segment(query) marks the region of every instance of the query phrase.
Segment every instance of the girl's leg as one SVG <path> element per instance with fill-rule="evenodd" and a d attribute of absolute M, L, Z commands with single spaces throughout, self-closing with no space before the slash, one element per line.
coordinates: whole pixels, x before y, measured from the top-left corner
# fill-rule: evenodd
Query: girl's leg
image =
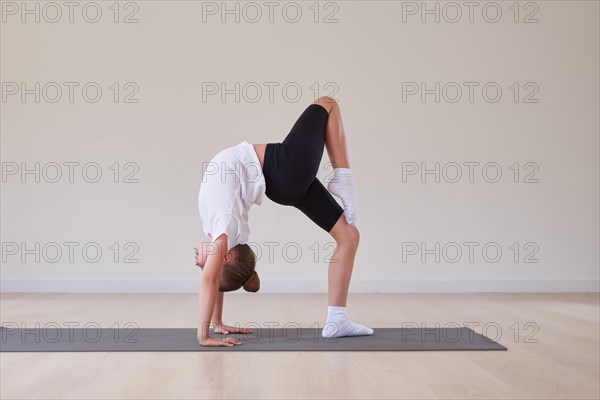
<path fill-rule="evenodd" d="M 329 233 L 335 238 L 337 245 L 329 266 L 328 283 L 329 303 L 327 320 L 322 332 L 322 336 L 328 338 L 350 336 L 373 335 L 373 329 L 351 321 L 348 316 L 346 307 L 349 285 L 352 273 L 355 256 L 359 242 L 359 232 L 355 225 L 348 223 L 342 215 Z"/>
<path fill-rule="evenodd" d="M 334 168 L 350 168 L 349 160 L 347 152 L 346 137 L 342 121 L 340 108 L 336 100 L 327 96 L 322 96 L 313 103 L 323 106 L 329 114 L 326 126 L 326 133 L 325 144 L 329 158 Z"/>
<path fill-rule="evenodd" d="M 348 223 L 344 217 L 343 210 L 319 180 L 315 178 L 302 202 L 296 206 L 300 210 L 318 225 L 332 235 L 336 242 L 336 249 L 329 263 L 328 278 L 328 309 L 327 320 L 323 330 L 322 335 L 327 338 L 347 336 L 372 335 L 374 330 L 349 320 L 346 307 L 349 285 L 352 273 L 354 261 L 359 242 L 359 232 L 355 225 Z"/>
<path fill-rule="evenodd" d="M 355 256 L 358 248 L 360 236 L 359 232 L 355 225 L 347 223 L 343 215 L 342 215 L 329 233 L 336 240 L 336 249 L 330 261 L 328 275 L 328 292 L 329 306 L 333 306 L 346 307 L 349 285 L 351 278 Z"/>
<path fill-rule="evenodd" d="M 353 178 L 348 156 L 345 132 L 342 121 L 340 108 L 337 102 L 333 99 L 324 95 L 314 102 L 325 108 L 328 113 L 325 136 L 325 145 L 331 162 L 334 168 L 334 173 L 332 178 L 327 187 L 328 191 L 341 199 L 344 207 L 346 220 L 351 224 L 355 223 L 357 219 L 357 201 Z"/>

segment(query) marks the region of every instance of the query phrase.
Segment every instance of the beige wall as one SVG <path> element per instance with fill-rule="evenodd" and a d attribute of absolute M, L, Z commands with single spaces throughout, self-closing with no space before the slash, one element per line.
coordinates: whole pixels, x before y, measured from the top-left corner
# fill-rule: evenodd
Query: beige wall
<path fill-rule="evenodd" d="M 426 2 L 428 8 L 441 10 L 438 24 L 434 14 L 422 14 L 422 2 L 344 1 L 321 3 L 316 23 L 314 2 L 275 3 L 271 21 L 266 3 L 239 3 L 240 22 L 231 14 L 221 23 L 221 2 L 179 1 L 139 1 L 120 4 L 118 16 L 112 2 L 79 2 L 70 10 L 64 3 L 26 2 L 32 13 L 24 13 L 21 2 L 2 2 L 1 52 L 2 108 L 2 290 L 131 291 L 196 291 L 199 272 L 194 266 L 191 245 L 203 237 L 196 202 L 203 166 L 219 150 L 245 140 L 256 143 L 281 141 L 305 107 L 318 95 L 331 95 L 340 101 L 358 193 L 361 241 L 351 287 L 355 291 L 475 291 L 598 290 L 599 196 L 599 2 L 567 1 L 508 2 L 474 2 L 471 9 L 464 3 Z M 297 210 L 267 201 L 251 210 L 251 240 L 263 251 L 258 267 L 265 291 L 320 291 L 326 289 L 326 256 L 331 253 L 330 238 Z M 224 101 L 210 90 L 223 84 L 234 92 L 239 81 L 239 103 L 230 92 Z M 434 174 L 421 175 L 423 168 L 434 169 L 439 164 L 439 183 Z M 319 176 L 326 181 L 329 172 L 326 155 Z M 94 103 L 96 88 L 102 89 L 102 97 Z M 463 175 L 454 183 L 458 165 Z M 252 23 L 258 8 L 263 15 Z M 98 169 L 103 175 L 93 184 Z M 303 253 L 295 263 L 297 248 Z"/>

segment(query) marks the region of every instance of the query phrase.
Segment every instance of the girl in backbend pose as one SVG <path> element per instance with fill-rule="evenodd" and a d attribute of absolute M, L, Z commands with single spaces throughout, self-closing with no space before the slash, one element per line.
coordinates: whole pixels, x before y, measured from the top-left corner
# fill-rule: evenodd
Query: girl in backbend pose
<path fill-rule="evenodd" d="M 308 106 L 300 116 L 282 143 L 252 144 L 245 141 L 235 146 L 224 149 L 214 156 L 205 172 L 199 192 L 198 203 L 204 231 L 209 240 L 195 245 L 196 264 L 203 269 L 200 281 L 198 342 L 204 346 L 234 346 L 242 343 L 232 337 L 218 338 L 209 336 L 209 326 L 212 319 L 215 333 L 251 333 L 246 329 L 224 325 L 221 318 L 224 292 L 237 290 L 242 287 L 247 291 L 257 292 L 261 283 L 255 270 L 256 256 L 247 243 L 249 238 L 248 212 L 252 204 L 260 205 L 265 195 L 276 203 L 297 208 L 334 238 L 336 246 L 328 271 L 328 316 L 321 335 L 326 338 L 348 336 L 371 335 L 373 330 L 348 320 L 346 303 L 354 260 L 359 242 L 359 232 L 355 225 L 357 217 L 356 196 L 347 151 L 339 104 L 333 99 L 324 95 Z M 333 178 L 326 189 L 316 177 L 325 147 L 334 169 Z M 341 199 L 343 208 L 334 200 L 332 193 Z"/>

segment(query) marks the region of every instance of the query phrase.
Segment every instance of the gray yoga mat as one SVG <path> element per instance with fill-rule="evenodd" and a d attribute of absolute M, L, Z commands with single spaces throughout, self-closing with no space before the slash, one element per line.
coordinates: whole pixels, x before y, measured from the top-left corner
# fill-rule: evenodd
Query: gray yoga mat
<path fill-rule="evenodd" d="M 0 331 L 0 352 L 62 352 L 167 351 L 171 352 L 180 351 L 430 351 L 453 350 L 508 350 L 504 346 L 468 328 L 375 328 L 372 336 L 348 337 L 328 339 L 321 338 L 321 329 L 309 328 L 266 328 L 252 329 L 252 334 L 234 334 L 226 335 L 242 341 L 242 345 L 231 347 L 205 347 L 198 344 L 196 336 L 197 332 L 196 328 L 136 328 L 120 329 L 98 328 L 87 329 L 63 328 L 22 328 L 2 327 Z M 218 333 L 215 337 L 225 337 Z"/>

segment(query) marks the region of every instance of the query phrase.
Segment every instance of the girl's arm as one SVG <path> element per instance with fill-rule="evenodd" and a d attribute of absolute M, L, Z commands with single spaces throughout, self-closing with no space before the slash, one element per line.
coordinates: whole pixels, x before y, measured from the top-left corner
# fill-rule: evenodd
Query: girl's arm
<path fill-rule="evenodd" d="M 199 302 L 199 315 L 198 340 L 201 345 L 206 346 L 232 346 L 237 344 L 241 344 L 241 342 L 232 338 L 223 338 L 225 339 L 211 338 L 209 335 L 209 327 L 215 306 L 219 286 L 220 276 L 220 272 L 227 249 L 227 236 L 223 233 L 214 241 L 215 247 L 214 251 L 209 254 L 200 279 Z"/>
<path fill-rule="evenodd" d="M 215 304 L 212 316 L 212 322 L 214 325 L 216 330 L 217 326 L 222 325 L 222 312 L 223 308 L 224 292 L 217 291 Z"/>

